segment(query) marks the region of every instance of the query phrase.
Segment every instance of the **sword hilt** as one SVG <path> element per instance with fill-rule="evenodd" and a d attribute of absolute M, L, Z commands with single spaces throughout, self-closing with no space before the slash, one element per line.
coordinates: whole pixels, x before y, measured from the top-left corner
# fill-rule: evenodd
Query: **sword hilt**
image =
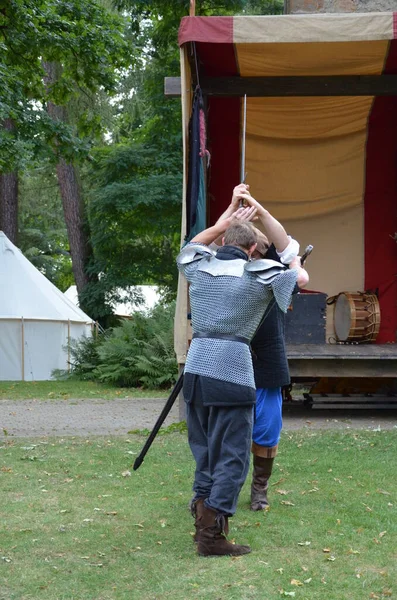
<path fill-rule="evenodd" d="M 313 249 L 313 245 L 308 245 L 306 248 L 304 253 L 301 258 L 301 264 L 302 266 L 309 255 L 310 255 Z"/>

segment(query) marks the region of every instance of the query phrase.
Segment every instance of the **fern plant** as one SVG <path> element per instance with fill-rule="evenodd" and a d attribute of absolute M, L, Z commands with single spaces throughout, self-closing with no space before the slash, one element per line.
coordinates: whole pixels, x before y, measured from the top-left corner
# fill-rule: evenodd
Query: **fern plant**
<path fill-rule="evenodd" d="M 177 365 L 173 348 L 173 327 L 174 305 L 159 305 L 147 314 L 136 313 L 131 320 L 124 321 L 119 327 L 113 328 L 98 348 L 99 362 L 93 372 L 96 378 L 103 382 L 110 383 L 121 386 L 138 386 L 154 388 L 167 388 L 176 380 L 177 372 Z"/>

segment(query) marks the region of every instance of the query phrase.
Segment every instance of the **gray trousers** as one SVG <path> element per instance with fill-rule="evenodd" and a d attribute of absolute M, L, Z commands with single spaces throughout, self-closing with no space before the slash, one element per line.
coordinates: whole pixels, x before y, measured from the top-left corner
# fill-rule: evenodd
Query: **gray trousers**
<path fill-rule="evenodd" d="M 249 469 L 253 416 L 253 406 L 204 406 L 198 393 L 191 401 L 186 404 L 188 435 L 189 444 L 196 463 L 195 477 L 193 488 L 195 499 L 205 497 L 207 506 L 226 516 L 232 516 L 236 510 L 238 497 L 247 475 Z"/>

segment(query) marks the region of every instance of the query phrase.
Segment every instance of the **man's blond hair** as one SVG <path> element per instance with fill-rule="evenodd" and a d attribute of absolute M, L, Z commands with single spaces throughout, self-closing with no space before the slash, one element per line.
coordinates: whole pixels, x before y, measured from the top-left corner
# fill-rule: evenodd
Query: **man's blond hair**
<path fill-rule="evenodd" d="M 231 224 L 225 233 L 224 240 L 225 245 L 237 246 L 245 250 L 249 250 L 252 246 L 256 244 L 257 240 L 256 230 L 250 222 L 240 222 L 236 220 L 236 221 Z"/>

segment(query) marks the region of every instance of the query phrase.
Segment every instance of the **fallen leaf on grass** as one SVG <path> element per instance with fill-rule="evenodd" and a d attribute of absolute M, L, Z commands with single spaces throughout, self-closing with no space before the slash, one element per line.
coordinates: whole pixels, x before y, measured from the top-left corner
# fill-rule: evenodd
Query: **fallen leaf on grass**
<path fill-rule="evenodd" d="M 379 538 L 382 538 L 387 532 L 388 531 L 384 531 L 379 533 Z"/>
<path fill-rule="evenodd" d="M 350 550 L 349 549 L 348 554 L 356 555 L 360 554 L 360 551 L 356 550 L 353 550 L 351 547 Z"/>
<path fill-rule="evenodd" d="M 326 558 L 328 559 L 326 560 L 331 561 L 335 561 L 336 559 L 336 557 L 332 555 Z"/>
<path fill-rule="evenodd" d="M 311 541 L 306 541 L 304 542 L 298 542 L 298 545 L 303 546 L 309 546 L 311 543 Z"/>
<path fill-rule="evenodd" d="M 276 492 L 277 493 L 281 495 L 287 495 L 289 492 L 285 490 L 281 489 L 277 489 L 275 490 Z"/>
<path fill-rule="evenodd" d="M 331 550 L 328 548 L 323 548 L 323 552 L 325 553 L 329 553 Z"/>
<path fill-rule="evenodd" d="M 312 580 L 312 578 L 309 578 L 305 580 L 304 581 L 305 584 L 309 584 Z"/>
<path fill-rule="evenodd" d="M 293 578 L 293 580 L 292 578 L 290 582 L 291 584 L 292 585 L 299 586 L 303 586 L 303 583 L 299 580 Z"/>
<path fill-rule="evenodd" d="M 289 501 L 284 501 L 284 500 L 280 502 L 282 505 L 291 506 L 295 506 L 295 504 Z"/>
<path fill-rule="evenodd" d="M 278 573 L 283 574 L 283 568 L 281 567 L 277 569 L 276 568 L 276 572 L 280 572 Z"/>
<path fill-rule="evenodd" d="M 121 473 L 122 477 L 129 477 L 131 476 L 131 472 L 129 470 L 125 470 L 127 471 L 124 471 Z"/>
<path fill-rule="evenodd" d="M 295 591 L 288 591 L 290 592 L 282 590 L 281 589 L 280 594 L 284 596 L 295 597 L 296 594 Z"/>
<path fill-rule="evenodd" d="M 106 511 L 105 514 L 108 515 L 114 516 L 118 514 L 117 511 Z"/>
<path fill-rule="evenodd" d="M 272 485 L 272 487 L 276 486 L 285 481 L 285 478 L 283 477 L 281 478 L 277 481 L 270 485 Z"/>
<path fill-rule="evenodd" d="M 380 494 L 385 495 L 389 495 L 389 496 L 391 495 L 390 492 L 386 491 L 382 489 L 378 488 L 377 491 Z"/>

